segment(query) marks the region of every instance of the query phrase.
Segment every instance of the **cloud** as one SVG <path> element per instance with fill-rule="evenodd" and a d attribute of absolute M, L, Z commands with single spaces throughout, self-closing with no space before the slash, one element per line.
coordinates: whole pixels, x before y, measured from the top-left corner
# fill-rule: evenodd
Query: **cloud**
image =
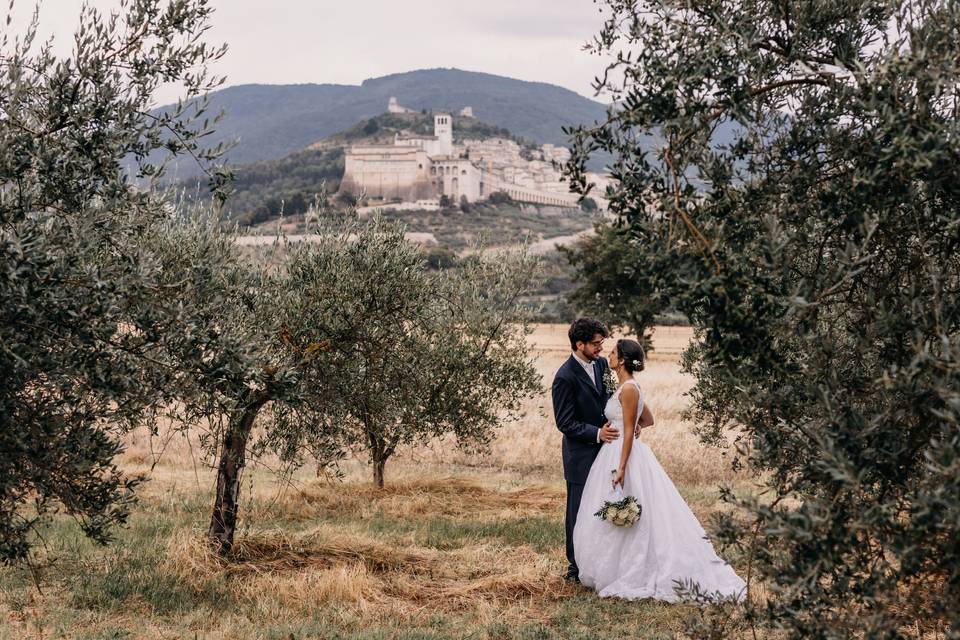
<path fill-rule="evenodd" d="M 601 71 L 599 60 L 581 51 L 582 44 L 600 29 L 602 18 L 592 0 L 487 0 L 477 3 L 445 3 L 434 0 L 351 0 L 347 2 L 317 2 L 313 0 L 278 0 L 265 7 L 261 0 L 210 0 L 215 12 L 208 40 L 216 45 L 226 41 L 230 50 L 214 71 L 228 77 L 228 85 L 251 83 L 325 83 L 358 84 L 368 78 L 421 68 L 454 67 L 557 84 L 591 97 L 591 79 Z M 81 3 L 73 0 L 47 0 L 41 7 L 41 33 L 56 35 L 59 55 L 68 54 Z M 14 27 L 25 26 L 32 9 L 26 3 L 16 5 Z M 117 9 L 120 0 L 89 0 L 94 7 L 105 12 Z M 159 96 L 162 103 L 173 96 Z"/>
<path fill-rule="evenodd" d="M 511 3 L 500 0 L 494 0 L 480 5 L 474 5 L 474 11 L 461 13 L 466 28 L 486 31 L 497 37 L 515 37 L 533 39 L 558 39 L 569 40 L 577 47 L 599 30 L 602 24 L 602 18 L 593 2 L 578 0 L 528 0 L 522 3 Z"/>

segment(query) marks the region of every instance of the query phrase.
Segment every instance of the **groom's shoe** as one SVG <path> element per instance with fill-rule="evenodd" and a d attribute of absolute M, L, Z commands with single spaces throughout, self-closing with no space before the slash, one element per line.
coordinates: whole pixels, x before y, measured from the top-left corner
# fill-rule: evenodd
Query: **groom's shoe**
<path fill-rule="evenodd" d="M 566 580 L 573 583 L 580 584 L 578 569 L 572 567 L 571 566 L 563 577 Z"/>

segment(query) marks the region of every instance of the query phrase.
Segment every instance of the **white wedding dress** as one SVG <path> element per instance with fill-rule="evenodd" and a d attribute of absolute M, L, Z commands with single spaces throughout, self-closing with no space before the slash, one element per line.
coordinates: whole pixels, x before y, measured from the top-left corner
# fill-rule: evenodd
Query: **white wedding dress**
<path fill-rule="evenodd" d="M 743 599 L 746 583 L 716 554 L 703 529 L 648 446 L 639 440 L 635 440 L 627 463 L 623 490 L 611 488 L 612 470 L 618 468 L 623 444 L 624 418 L 619 396 L 623 386 L 606 402 L 605 415 L 612 425 L 619 427 L 621 435 L 617 440 L 603 445 L 589 473 L 583 492 L 573 536 L 576 560 L 582 584 L 596 590 L 601 597 L 614 597 L 632 600 L 650 598 L 671 602 L 680 600 L 675 591 L 676 581 L 699 583 L 701 592 Z M 642 508 L 641 520 L 630 527 L 619 527 L 594 516 L 606 500 L 615 500 L 628 495 L 635 496 Z M 635 380 L 624 383 L 636 385 L 641 394 L 637 416 L 643 408 L 643 394 Z"/>

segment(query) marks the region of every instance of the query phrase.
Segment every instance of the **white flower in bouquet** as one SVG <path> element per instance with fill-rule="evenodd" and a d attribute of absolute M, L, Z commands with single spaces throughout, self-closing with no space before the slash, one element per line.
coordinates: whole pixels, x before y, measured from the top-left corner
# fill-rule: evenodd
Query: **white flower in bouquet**
<path fill-rule="evenodd" d="M 642 512 L 642 508 L 634 496 L 627 496 L 621 500 L 613 502 L 607 500 L 600 509 L 594 515 L 615 525 L 620 527 L 631 526 L 638 521 Z"/>

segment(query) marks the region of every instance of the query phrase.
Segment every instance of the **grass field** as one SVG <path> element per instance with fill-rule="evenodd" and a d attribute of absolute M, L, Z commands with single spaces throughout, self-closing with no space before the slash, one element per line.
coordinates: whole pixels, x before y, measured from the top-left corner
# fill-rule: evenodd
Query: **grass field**
<path fill-rule="evenodd" d="M 242 527 L 233 557 L 225 560 L 211 554 L 201 540 L 212 503 L 213 474 L 199 455 L 196 440 L 149 438 L 133 433 L 122 459 L 124 470 L 150 474 L 130 523 L 106 549 L 88 543 L 69 519 L 55 519 L 43 532 L 45 542 L 34 567 L 0 568 L 0 638 L 235 638 L 239 639 L 362 638 L 583 638 L 668 637 L 680 631 L 684 617 L 695 614 L 692 606 L 603 600 L 562 580 L 564 491 L 560 461 L 560 435 L 553 425 L 548 389 L 553 373 L 569 353 L 564 326 L 539 326 L 531 340 L 544 381 L 545 393 L 528 405 L 525 419 L 504 425 L 488 456 L 469 456 L 441 441 L 428 448 L 402 452 L 387 465 L 385 490 L 374 489 L 363 459 L 344 460 L 342 481 L 304 467 L 285 482 L 270 472 L 270 460 L 247 471 L 242 502 Z M 663 327 L 656 334 L 657 347 L 640 379 L 658 424 L 642 434 L 702 521 L 718 510 L 717 487 L 724 482 L 746 487 L 749 480 L 731 474 L 721 451 L 702 447 L 679 417 L 691 380 L 679 371 L 677 356 L 690 338 L 689 328 Z M 727 558 L 742 569 L 742 557 Z"/>
<path fill-rule="evenodd" d="M 511 203 L 499 204 L 482 203 L 473 205 L 468 214 L 456 208 L 433 211 L 415 211 L 386 209 L 379 212 L 384 219 L 403 224 L 410 233 L 429 234 L 442 246 L 458 253 L 470 250 L 479 240 L 485 246 L 513 246 L 528 236 L 532 243 L 562 237 L 570 237 L 591 229 L 598 218 L 598 214 L 590 214 L 577 209 Z M 281 231 L 288 235 L 310 233 L 315 230 L 315 223 L 308 224 L 304 213 L 269 220 L 248 229 L 249 234 L 272 237 Z"/>

